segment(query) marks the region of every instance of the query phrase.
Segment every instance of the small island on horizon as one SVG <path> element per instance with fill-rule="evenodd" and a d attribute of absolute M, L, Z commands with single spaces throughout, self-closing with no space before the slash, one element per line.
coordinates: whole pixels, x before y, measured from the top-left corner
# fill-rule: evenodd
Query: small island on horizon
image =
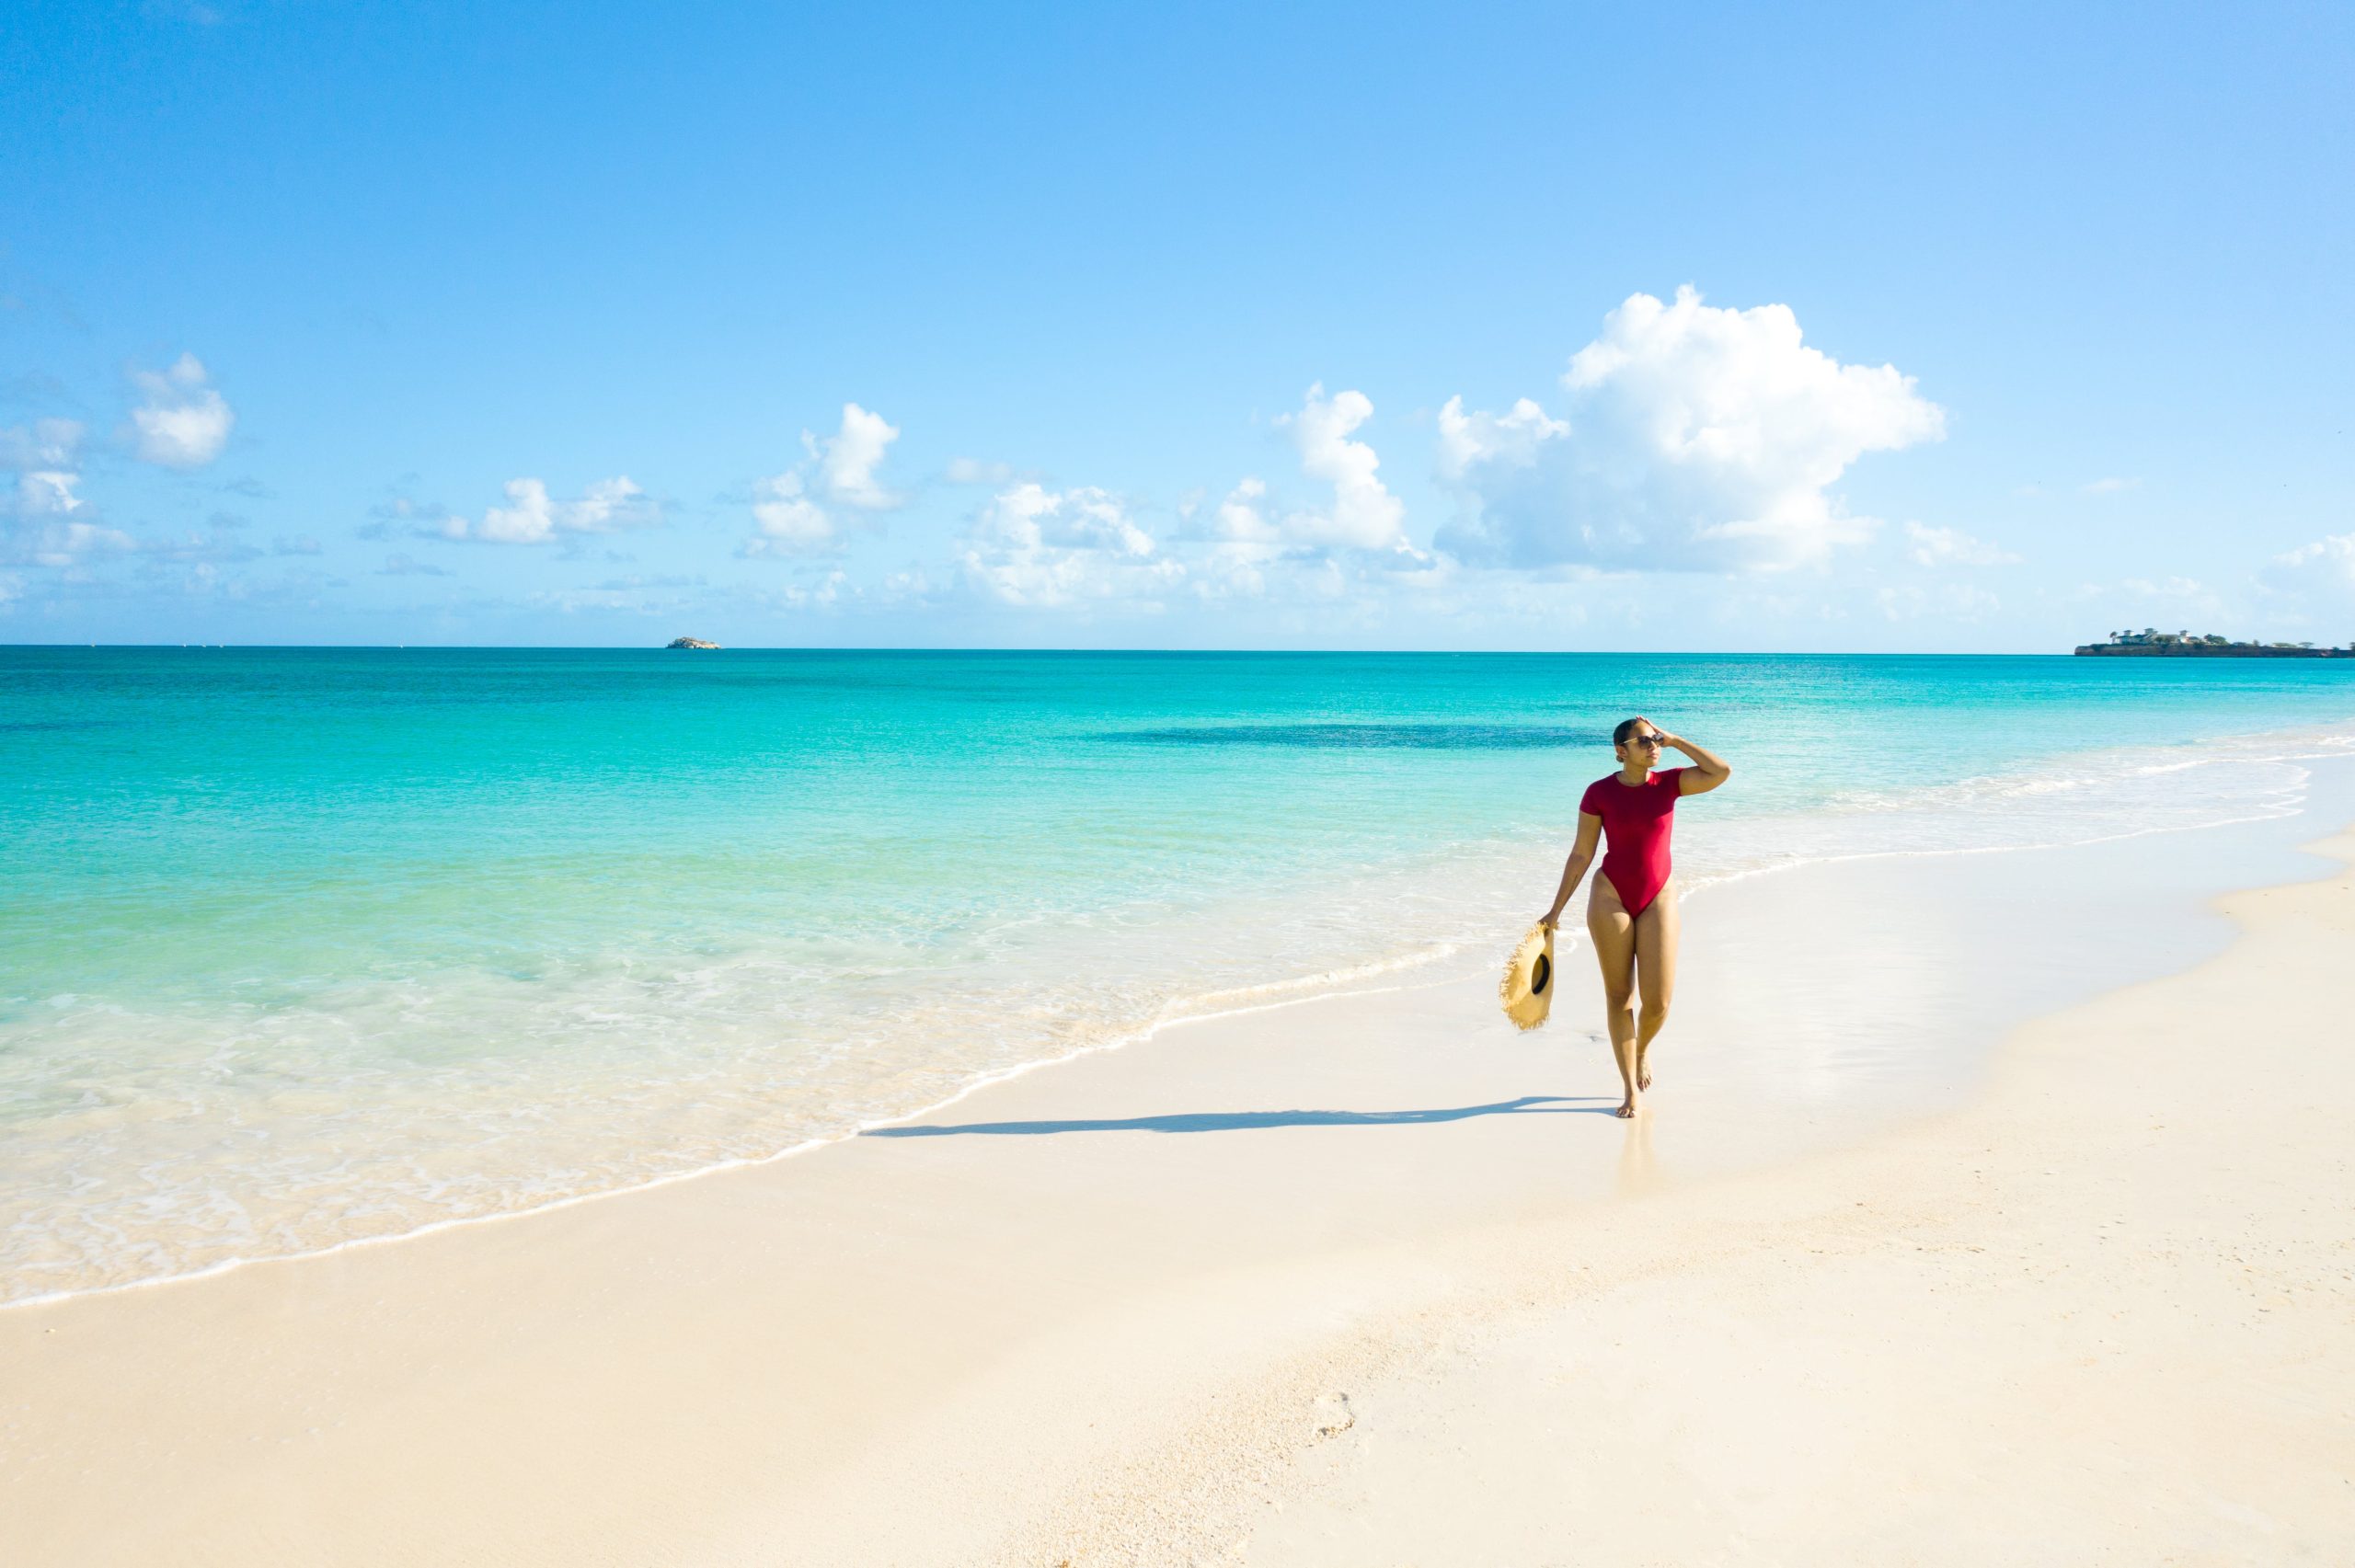
<path fill-rule="evenodd" d="M 2075 647 L 2076 656 L 2144 657 L 2355 658 L 2355 642 L 2346 648 L 2318 647 L 2310 642 L 2235 642 L 2211 633 L 2196 635 L 2186 631 L 2163 632 L 2148 627 L 2140 632 L 2123 631 L 2109 633 L 2106 642 Z"/>
<path fill-rule="evenodd" d="M 668 649 L 688 649 L 718 650 L 722 646 L 716 643 L 690 636 L 682 636 L 674 639 L 666 646 Z"/>

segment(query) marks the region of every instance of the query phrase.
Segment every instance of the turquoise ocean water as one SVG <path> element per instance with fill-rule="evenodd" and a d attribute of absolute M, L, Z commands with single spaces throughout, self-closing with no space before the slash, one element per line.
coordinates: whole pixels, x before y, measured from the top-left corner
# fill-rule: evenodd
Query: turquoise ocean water
<path fill-rule="evenodd" d="M 1638 711 L 1728 755 L 1735 784 L 1681 812 L 1677 863 L 1688 887 L 1827 857 L 2067 842 L 2294 811 L 2311 757 L 2355 751 L 2355 666 L 2339 663 L 1897 657 L 1363 656 L 0 648 L 0 1302 L 142 1281 L 507 1212 L 795 1149 L 937 1103 L 984 1076 L 1127 1039 L 1162 1021 L 1434 965 L 1486 969 L 1548 899 L 1584 784 L 1610 770 L 1610 725 Z"/>

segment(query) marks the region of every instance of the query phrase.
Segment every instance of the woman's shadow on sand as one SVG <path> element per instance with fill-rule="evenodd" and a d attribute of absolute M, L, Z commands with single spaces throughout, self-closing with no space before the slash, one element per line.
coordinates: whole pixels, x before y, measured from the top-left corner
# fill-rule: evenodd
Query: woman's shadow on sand
<path fill-rule="evenodd" d="M 1050 1120 L 896 1126 L 866 1129 L 862 1137 L 909 1138 L 962 1135 L 1033 1136 L 1062 1133 L 1136 1131 L 1164 1133 L 1199 1133 L 1302 1127 L 1384 1127 L 1424 1125 L 1504 1115 L 1611 1114 L 1617 1101 L 1603 1096 L 1530 1095 L 1486 1104 L 1434 1109 L 1365 1112 L 1301 1109 L 1246 1112 L 1174 1114 L 1127 1118 Z"/>

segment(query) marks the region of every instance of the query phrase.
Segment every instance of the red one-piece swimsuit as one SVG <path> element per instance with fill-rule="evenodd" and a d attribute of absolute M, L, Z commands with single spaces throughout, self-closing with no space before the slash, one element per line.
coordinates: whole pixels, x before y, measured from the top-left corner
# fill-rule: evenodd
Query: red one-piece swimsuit
<path fill-rule="evenodd" d="M 1580 812 L 1602 818 L 1606 847 L 1600 873 L 1608 877 L 1630 916 L 1639 916 L 1653 901 L 1671 876 L 1671 830 L 1684 767 L 1649 773 L 1643 785 L 1628 785 L 1615 773 L 1591 783 L 1581 798 Z"/>

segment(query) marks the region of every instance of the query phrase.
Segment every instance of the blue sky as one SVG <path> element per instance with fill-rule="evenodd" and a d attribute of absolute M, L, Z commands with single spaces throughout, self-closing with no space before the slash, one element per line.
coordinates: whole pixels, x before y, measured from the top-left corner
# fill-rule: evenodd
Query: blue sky
<path fill-rule="evenodd" d="M 2344 273 L 2355 247 L 2355 14 L 2341 6 L 1543 7 L 829 8 L 94 4 L 12 6 L 0 63 L 0 641 L 643 644 L 689 633 L 733 644 L 2049 650 L 2127 624 L 2343 643 L 2355 636 L 2355 315 Z"/>

